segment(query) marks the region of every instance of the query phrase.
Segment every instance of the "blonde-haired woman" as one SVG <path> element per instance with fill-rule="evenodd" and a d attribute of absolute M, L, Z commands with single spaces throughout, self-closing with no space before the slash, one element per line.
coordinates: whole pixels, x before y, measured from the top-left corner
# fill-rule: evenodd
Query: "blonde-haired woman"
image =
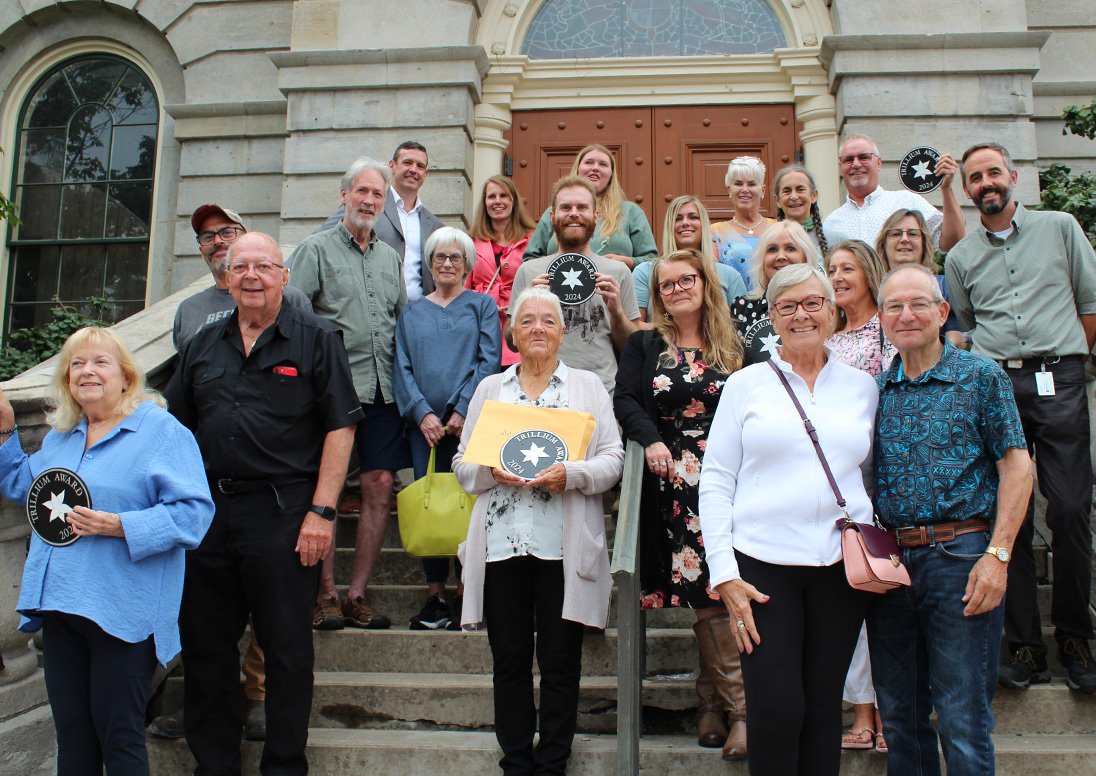
<path fill-rule="evenodd" d="M 736 323 L 743 340 L 746 365 L 769 359 L 780 342 L 779 336 L 773 329 L 765 296 L 769 282 L 776 273 L 785 266 L 812 262 L 814 247 L 802 226 L 794 221 L 780 221 L 773 224 L 761 239 L 750 258 L 749 271 L 752 282 L 751 290 L 733 300 L 730 307 L 731 317 Z"/>
<path fill-rule="evenodd" d="M 500 321 L 500 336 L 505 327 L 514 277 L 521 264 L 524 252 L 536 223 L 526 209 L 513 181 L 504 175 L 490 177 L 485 183 L 469 234 L 473 239 L 475 251 L 475 262 L 465 280 L 465 287 L 473 291 L 491 296 L 497 304 Z M 519 354 L 502 339 L 501 367 L 506 367 L 520 360 Z"/>
<path fill-rule="evenodd" d="M 740 273 L 748 291 L 753 289 L 752 279 L 748 270 L 749 259 L 760 240 L 774 220 L 761 215 L 761 206 L 764 198 L 766 168 L 759 158 L 743 155 L 732 160 L 728 166 L 725 181 L 734 211 L 732 219 L 712 224 L 712 235 L 716 248 L 718 261 L 731 267 Z"/>
<path fill-rule="evenodd" d="M 71 335 L 61 350 L 51 384 L 50 427 L 39 451 L 29 456 L 23 452 L 11 404 L 0 390 L 0 493 L 14 503 L 25 503 L 33 481 L 47 469 L 66 468 L 87 485 L 92 507 L 67 505 L 64 488 L 39 494 L 41 509 L 64 523 L 78 541 L 56 548 L 32 534 L 17 605 L 23 632 L 44 631 L 43 658 L 46 685 L 57 733 L 57 773 L 61 776 L 94 772 L 148 774 L 144 716 L 156 663 L 166 665 L 180 650 L 178 617 L 183 585 L 185 550 L 197 548 L 210 525 L 214 512 L 200 452 L 192 434 L 165 411 L 162 397 L 145 387 L 145 377 L 125 343 L 111 330 L 89 326 Z"/>
<path fill-rule="evenodd" d="M 626 437 L 644 445 L 647 467 L 643 485 L 641 512 L 640 569 L 644 608 L 684 607 L 696 610 L 694 630 L 702 660 L 696 686 L 699 699 L 697 715 L 698 742 L 701 746 L 722 747 L 726 760 L 746 757 L 746 707 L 736 644 L 726 611 L 710 585 L 698 515 L 698 483 L 709 429 L 725 380 L 742 365 L 743 355 L 711 258 L 696 250 L 681 250 L 655 263 L 651 280 L 654 329 L 632 333 L 621 354 L 613 407 Z"/>
<path fill-rule="evenodd" d="M 718 276 L 719 285 L 728 305 L 735 298 L 745 293 L 746 289 L 740 275 L 728 266 L 717 262 L 711 235 L 709 215 L 701 201 L 693 195 L 682 195 L 671 201 L 665 215 L 662 242 L 662 257 L 683 250 L 696 250 L 711 262 Z M 641 320 L 649 320 L 650 280 L 654 262 L 643 262 L 636 266 L 632 274 Z"/>
<path fill-rule="evenodd" d="M 828 276 L 835 293 L 837 312 L 836 332 L 826 342 L 840 361 L 876 376 L 887 367 L 895 354 L 895 348 L 883 336 L 876 297 L 881 280 L 886 271 L 879 257 L 868 244 L 858 240 L 843 240 L 833 247 L 828 258 Z"/>
<path fill-rule="evenodd" d="M 616 162 L 611 152 L 601 144 L 591 144 L 581 150 L 573 163 L 570 174 L 585 177 L 594 187 L 596 196 L 597 224 L 589 246 L 594 253 L 622 262 L 631 270 L 637 264 L 654 258 L 658 252 L 651 228 L 642 209 L 627 199 L 618 179 Z M 551 208 L 547 208 L 542 216 L 524 253 L 525 260 L 551 254 L 558 250 L 551 222 Z"/>

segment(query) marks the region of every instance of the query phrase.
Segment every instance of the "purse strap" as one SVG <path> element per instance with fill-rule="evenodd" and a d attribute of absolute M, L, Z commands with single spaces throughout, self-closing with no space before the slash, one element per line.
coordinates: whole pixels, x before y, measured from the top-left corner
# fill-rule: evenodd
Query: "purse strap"
<path fill-rule="evenodd" d="M 846 507 L 846 502 L 842 495 L 818 441 L 818 434 L 813 424 L 807 416 L 783 372 L 772 360 L 767 360 L 768 364 L 777 375 L 792 401 L 802 420 L 807 433 L 811 440 L 815 451 L 825 473 L 838 505 L 848 518 Z"/>
<path fill-rule="evenodd" d="M 431 446 L 428 464 L 424 477 L 425 481 L 425 485 L 424 492 L 428 495 L 431 489 L 432 480 L 435 473 L 436 459 L 436 446 Z"/>

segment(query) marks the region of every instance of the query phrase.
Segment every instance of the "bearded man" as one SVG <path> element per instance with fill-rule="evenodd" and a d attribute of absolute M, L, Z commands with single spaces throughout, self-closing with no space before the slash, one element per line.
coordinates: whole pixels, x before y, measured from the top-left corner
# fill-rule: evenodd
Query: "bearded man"
<path fill-rule="evenodd" d="M 1092 550 L 1089 527 L 1093 480 L 1089 443 L 1089 415 L 1085 387 L 1085 363 L 1096 339 L 1096 255 L 1077 220 L 1065 212 L 1029 211 L 1012 197 L 1019 176 L 1005 147 L 995 143 L 980 143 L 963 153 L 961 168 L 964 192 L 979 210 L 982 228 L 962 239 L 947 256 L 946 275 L 950 301 L 964 330 L 974 329 L 972 352 L 998 362 L 1012 381 L 1025 437 L 1035 460 L 1039 486 L 1048 501 L 1046 520 L 1052 534 L 1052 615 L 1059 656 L 1072 690 L 1086 694 L 1096 693 L 1096 669 L 1088 642 L 1095 636 L 1089 610 Z M 1025 520 L 1015 542 L 1013 556 L 1000 559 L 1009 564 L 1004 620 L 1010 659 L 998 672 L 999 685 L 1019 689 L 1050 680 L 1038 606 L 1033 549 L 1033 502 L 1029 501 Z"/>
<path fill-rule="evenodd" d="M 371 629 L 390 628 L 390 619 L 376 610 L 367 596 L 368 582 L 381 549 L 388 520 L 394 472 L 412 465 L 392 387 L 396 321 L 408 298 L 399 253 L 379 239 L 373 228 L 383 209 L 390 179 L 389 166 L 364 156 L 353 163 L 342 178 L 339 195 L 345 208 L 343 219 L 333 228 L 307 237 L 293 253 L 290 282 L 311 300 L 315 314 L 341 328 L 355 387 L 364 415 L 356 431 L 362 498 L 351 577 L 346 601 L 341 603 L 336 592 L 333 553 L 325 559 L 313 625 L 317 629 L 339 629 L 345 625 Z"/>
<path fill-rule="evenodd" d="M 567 176 L 558 180 L 553 189 L 551 220 L 559 253 L 525 261 L 515 276 L 511 298 L 516 300 L 529 285 L 550 285 L 548 270 L 561 254 L 575 253 L 584 255 L 595 268 L 593 276 L 594 292 L 588 299 L 577 304 L 563 304 L 564 339 L 559 351 L 560 359 L 570 367 L 592 371 L 597 374 L 611 396 L 615 386 L 617 363 L 614 347 L 619 350 L 632 332 L 636 330 L 640 316 L 632 278 L 627 266 L 592 252 L 589 244 L 597 222 L 596 193 L 592 184 L 582 176 Z"/>

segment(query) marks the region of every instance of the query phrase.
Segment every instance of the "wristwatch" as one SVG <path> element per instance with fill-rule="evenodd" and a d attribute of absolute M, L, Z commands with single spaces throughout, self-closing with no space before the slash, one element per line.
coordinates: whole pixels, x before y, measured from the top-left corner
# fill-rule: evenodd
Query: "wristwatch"
<path fill-rule="evenodd" d="M 313 504 L 309 507 L 309 511 L 315 513 L 324 519 L 332 522 L 336 517 L 337 513 L 333 507 L 321 505 Z"/>
<path fill-rule="evenodd" d="M 998 560 L 1003 563 L 1008 563 L 1011 557 L 1009 551 L 1003 547 L 996 547 L 990 546 L 985 550 L 985 554 L 993 555 Z"/>

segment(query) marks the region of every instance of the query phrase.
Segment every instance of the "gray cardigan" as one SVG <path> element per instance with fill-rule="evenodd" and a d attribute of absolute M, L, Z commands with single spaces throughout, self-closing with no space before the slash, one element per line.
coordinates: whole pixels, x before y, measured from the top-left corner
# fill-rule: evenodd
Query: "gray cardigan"
<path fill-rule="evenodd" d="M 559 497 L 563 499 L 563 550 L 564 584 L 562 618 L 600 628 L 606 626 L 612 584 L 606 540 L 602 493 L 616 484 L 622 474 L 624 453 L 609 395 L 597 376 L 587 371 L 572 368 L 569 372 L 569 409 L 589 412 L 595 417 L 595 430 L 584 460 L 566 462 L 567 479 L 565 491 Z M 457 453 L 453 460 L 453 471 L 466 492 L 479 495 L 472 512 L 466 541 L 457 549 L 463 568 L 464 591 L 462 625 L 483 621 L 483 589 L 486 560 L 486 513 L 490 498 L 481 496 L 497 486 L 489 467 L 462 461 L 463 455 L 485 400 L 497 398 L 504 375 L 496 374 L 483 379 L 473 397 Z"/>

